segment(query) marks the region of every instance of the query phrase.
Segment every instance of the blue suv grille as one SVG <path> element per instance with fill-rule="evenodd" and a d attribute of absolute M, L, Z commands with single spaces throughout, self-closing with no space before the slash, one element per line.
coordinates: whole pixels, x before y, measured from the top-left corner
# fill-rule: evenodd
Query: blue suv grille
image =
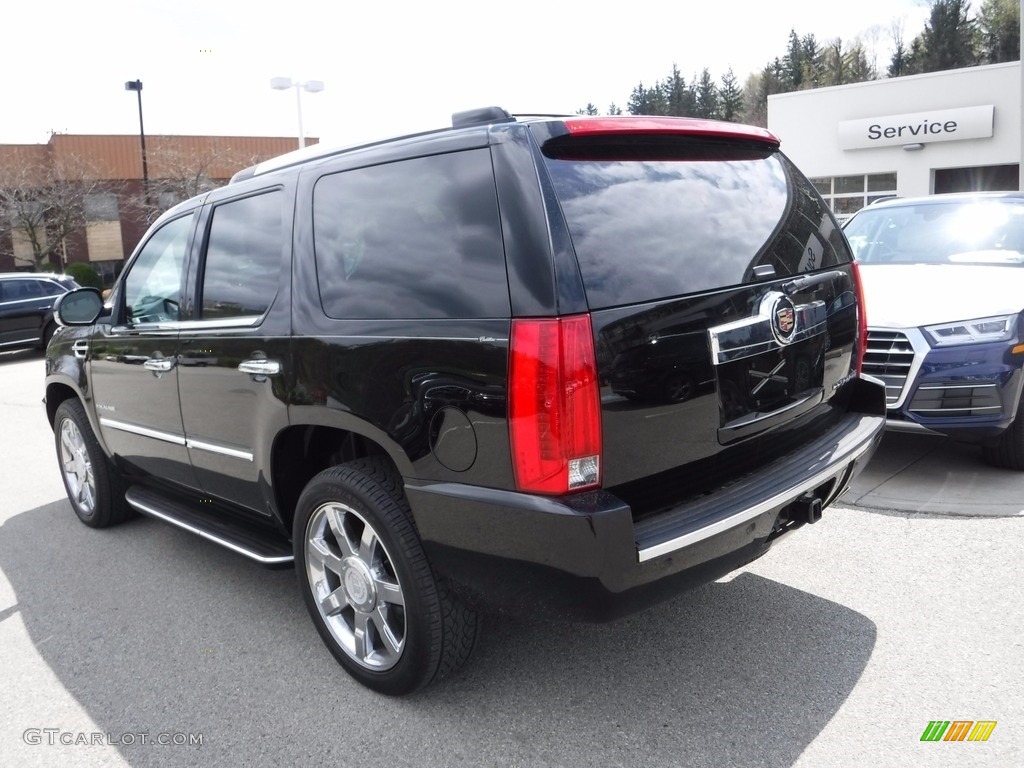
<path fill-rule="evenodd" d="M 868 336 L 868 344 L 863 364 L 863 372 L 883 381 L 885 385 L 887 405 L 891 407 L 898 402 L 913 364 L 915 352 L 908 337 L 899 331 L 892 331 L 869 329 Z"/>

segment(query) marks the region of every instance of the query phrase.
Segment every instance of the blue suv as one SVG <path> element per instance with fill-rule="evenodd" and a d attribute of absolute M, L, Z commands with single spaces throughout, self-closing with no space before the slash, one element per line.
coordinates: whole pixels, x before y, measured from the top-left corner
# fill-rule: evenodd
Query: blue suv
<path fill-rule="evenodd" d="M 1024 378 L 1021 373 L 1024 362 L 1021 316 L 1024 305 L 1024 195 L 1017 193 L 974 193 L 885 200 L 862 210 L 844 227 L 861 268 L 870 320 L 864 372 L 885 382 L 889 429 L 936 433 L 981 445 L 987 462 L 1002 468 L 1024 470 L 1024 420 L 1019 416 Z"/>

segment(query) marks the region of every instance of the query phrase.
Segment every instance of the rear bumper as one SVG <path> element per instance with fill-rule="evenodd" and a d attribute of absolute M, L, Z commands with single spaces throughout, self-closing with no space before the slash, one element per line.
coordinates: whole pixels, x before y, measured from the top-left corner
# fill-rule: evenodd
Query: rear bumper
<path fill-rule="evenodd" d="M 629 506 L 603 489 L 558 499 L 449 483 L 406 483 L 406 490 L 422 540 L 434 567 L 468 595 L 519 613 L 544 614 L 599 621 L 630 613 L 686 589 L 715 579 L 763 555 L 778 538 L 805 524 L 810 499 L 818 499 L 823 507 L 840 497 L 873 453 L 884 431 L 884 395 L 881 387 L 861 381 L 863 410 L 849 413 L 824 436 L 699 503 L 683 505 L 635 524 Z"/>

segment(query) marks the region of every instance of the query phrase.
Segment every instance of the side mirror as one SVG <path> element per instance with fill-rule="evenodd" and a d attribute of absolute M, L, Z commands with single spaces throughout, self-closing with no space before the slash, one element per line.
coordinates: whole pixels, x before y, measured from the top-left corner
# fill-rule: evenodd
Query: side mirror
<path fill-rule="evenodd" d="M 79 288 L 59 296 L 54 303 L 54 318 L 60 326 L 81 326 L 90 325 L 96 321 L 103 307 L 103 300 L 98 290 L 94 288 Z"/>

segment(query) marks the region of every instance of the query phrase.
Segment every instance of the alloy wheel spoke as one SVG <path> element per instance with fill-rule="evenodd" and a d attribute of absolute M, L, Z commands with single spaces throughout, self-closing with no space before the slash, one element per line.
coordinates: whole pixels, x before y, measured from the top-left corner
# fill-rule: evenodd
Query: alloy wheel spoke
<path fill-rule="evenodd" d="M 74 460 L 75 452 L 69 433 L 70 430 L 66 428 L 61 430 L 61 443 L 62 455 L 65 465 Z"/>
<path fill-rule="evenodd" d="M 365 525 L 359 545 L 358 555 L 362 561 L 372 568 L 374 554 L 378 540 L 375 532 L 369 525 Z"/>
<path fill-rule="evenodd" d="M 337 556 L 330 548 L 326 541 L 320 538 L 310 539 L 309 556 L 319 564 L 323 569 L 332 571 L 340 576 L 343 570 L 343 566 L 342 559 Z"/>
<path fill-rule="evenodd" d="M 334 616 L 341 612 L 348 604 L 344 588 L 340 587 L 333 591 L 321 600 L 320 605 L 321 609 L 325 616 L 330 617 Z"/>
<path fill-rule="evenodd" d="M 326 509 L 324 513 L 326 518 L 327 523 L 337 542 L 343 558 L 351 556 L 355 554 L 344 525 L 344 513 L 336 507 L 332 506 Z"/>
<path fill-rule="evenodd" d="M 401 651 L 400 642 L 395 636 L 388 619 L 388 614 L 382 606 L 378 606 L 373 614 L 373 623 L 381 640 L 392 655 L 396 655 Z"/>
<path fill-rule="evenodd" d="M 383 602 L 404 607 L 404 596 L 400 586 L 396 583 L 385 581 L 378 577 L 374 577 L 374 583 L 379 600 Z"/>
<path fill-rule="evenodd" d="M 353 633 L 355 648 L 355 656 L 361 660 L 365 660 L 372 649 L 369 646 L 369 640 L 368 636 L 369 628 L 369 614 L 363 613 L 356 611 L 354 618 L 354 624 Z"/>

